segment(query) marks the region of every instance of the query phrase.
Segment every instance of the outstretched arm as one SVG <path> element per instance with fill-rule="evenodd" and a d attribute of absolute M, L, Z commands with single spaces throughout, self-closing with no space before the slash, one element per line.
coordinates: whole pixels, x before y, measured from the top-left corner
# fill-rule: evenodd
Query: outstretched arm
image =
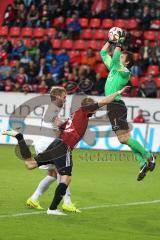
<path fill-rule="evenodd" d="M 98 103 L 99 108 L 100 108 L 108 104 L 108 103 L 112 103 L 110 102 L 114 101 L 115 98 L 119 95 L 120 95 L 125 92 L 131 87 L 129 86 L 124 87 L 122 90 L 120 90 L 115 93 L 105 97 L 100 101 Z"/>

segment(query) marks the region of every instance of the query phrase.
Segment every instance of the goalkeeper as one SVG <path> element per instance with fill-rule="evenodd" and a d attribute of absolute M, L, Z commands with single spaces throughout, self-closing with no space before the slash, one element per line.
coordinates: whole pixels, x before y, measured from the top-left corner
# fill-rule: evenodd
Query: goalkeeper
<path fill-rule="evenodd" d="M 115 98 L 115 100 L 107 105 L 108 116 L 112 126 L 112 130 L 114 131 L 117 136 L 120 143 L 128 145 L 132 151 L 140 166 L 140 169 L 137 180 L 139 181 L 143 179 L 148 171 L 153 171 L 155 167 L 155 159 L 154 155 L 149 152 L 136 140 L 131 136 L 131 132 L 128 125 L 127 118 L 127 109 L 125 103 L 121 99 L 120 95 Z M 103 47 L 100 52 L 100 54 L 104 63 L 110 72 L 109 73 L 105 86 L 105 95 L 107 96 L 116 92 L 122 89 L 126 85 L 130 79 L 131 74 L 130 69 L 133 64 L 133 54 L 128 51 L 122 51 L 123 44 L 125 40 L 125 32 L 119 32 L 119 39 L 115 42 L 113 42 L 109 39 Z M 110 46 L 116 45 L 115 46 L 112 58 L 109 54 Z"/>

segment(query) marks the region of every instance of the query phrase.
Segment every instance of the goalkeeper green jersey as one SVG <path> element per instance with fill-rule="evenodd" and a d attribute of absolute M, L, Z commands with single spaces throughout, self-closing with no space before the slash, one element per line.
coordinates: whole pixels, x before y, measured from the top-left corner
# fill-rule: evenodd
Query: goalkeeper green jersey
<path fill-rule="evenodd" d="M 102 50 L 101 49 L 100 54 L 104 63 L 110 72 L 109 73 L 105 86 L 105 96 L 107 96 L 116 92 L 120 90 L 125 86 L 126 86 L 130 78 L 131 74 L 131 73 L 120 61 L 120 59 L 121 51 L 115 51 L 111 59 L 111 57 L 108 52 L 109 51 Z M 115 98 L 117 101 L 121 99 L 121 95 L 120 95 Z"/>

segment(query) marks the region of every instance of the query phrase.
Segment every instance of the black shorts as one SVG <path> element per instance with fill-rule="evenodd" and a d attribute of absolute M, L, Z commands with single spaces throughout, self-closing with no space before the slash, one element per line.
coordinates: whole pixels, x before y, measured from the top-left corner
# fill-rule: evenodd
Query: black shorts
<path fill-rule="evenodd" d="M 72 160 L 72 155 L 70 147 L 66 144 L 60 139 L 55 139 L 48 147 L 44 152 L 40 153 L 36 156 L 34 158 L 37 162 L 38 166 L 49 164 L 53 164 L 55 165 L 57 170 L 60 175 L 66 175 L 71 176 L 72 174 L 72 165 L 73 167 Z"/>
<path fill-rule="evenodd" d="M 129 128 L 127 120 L 127 108 L 125 104 L 122 100 L 118 100 L 120 101 L 114 101 L 108 104 L 107 106 L 108 116 L 112 126 L 112 130 L 114 131 L 121 130 L 128 130 Z"/>

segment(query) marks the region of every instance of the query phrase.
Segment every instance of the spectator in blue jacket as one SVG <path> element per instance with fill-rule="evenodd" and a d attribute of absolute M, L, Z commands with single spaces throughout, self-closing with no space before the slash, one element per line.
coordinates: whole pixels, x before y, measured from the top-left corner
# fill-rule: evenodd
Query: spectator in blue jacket
<path fill-rule="evenodd" d="M 55 84 L 59 84 L 60 82 L 59 77 L 61 73 L 61 67 L 59 63 L 58 63 L 56 59 L 54 59 L 53 58 L 52 63 L 49 68 L 49 74 L 50 72 L 52 74 L 52 78 Z"/>
<path fill-rule="evenodd" d="M 74 39 L 78 38 L 80 34 L 81 28 L 81 26 L 79 22 L 78 21 L 78 17 L 75 13 L 72 17 L 73 21 L 72 20 L 69 24 L 68 23 L 66 27 L 68 36 L 69 38 Z"/>
<path fill-rule="evenodd" d="M 62 66 L 64 65 L 64 62 L 69 62 L 70 60 L 69 56 L 66 51 L 65 49 L 62 49 L 60 53 L 61 54 L 58 54 L 56 58 L 59 64 Z"/>
<path fill-rule="evenodd" d="M 16 43 L 18 44 L 13 48 L 12 53 L 13 54 L 11 54 L 14 59 L 20 59 L 25 52 L 26 51 L 26 47 L 23 42 L 24 41 L 20 40 Z"/>

